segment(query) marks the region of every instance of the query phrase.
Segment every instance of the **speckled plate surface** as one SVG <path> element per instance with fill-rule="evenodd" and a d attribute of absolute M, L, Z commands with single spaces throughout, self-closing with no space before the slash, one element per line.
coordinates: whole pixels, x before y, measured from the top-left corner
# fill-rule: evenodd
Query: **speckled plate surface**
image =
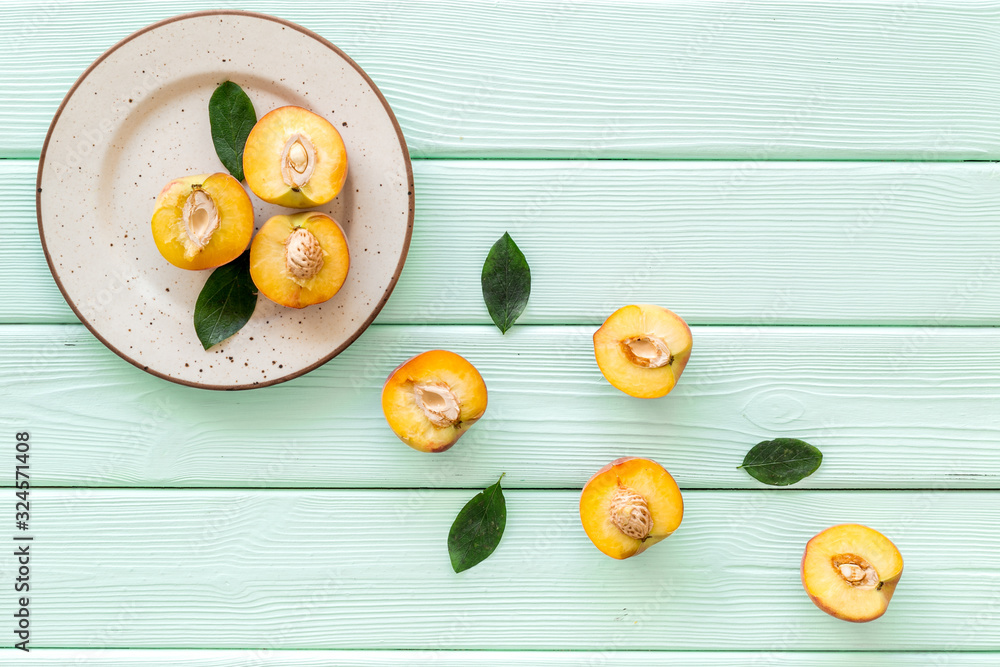
<path fill-rule="evenodd" d="M 157 23 L 126 38 L 99 58 L 72 87 L 52 121 L 39 165 L 37 204 L 39 229 L 50 268 L 67 301 L 86 326 L 110 349 L 148 373 L 179 383 L 213 389 L 238 389 L 264 386 L 291 379 L 326 362 L 355 340 L 383 307 L 401 272 L 411 236 L 414 203 L 411 165 L 401 131 L 385 99 L 361 68 L 332 44 L 308 30 L 274 17 L 238 11 L 191 13 Z M 343 289 L 329 302 L 300 310 L 281 307 L 260 295 L 254 317 L 237 335 L 205 352 L 193 329 L 193 307 L 208 273 L 176 269 L 160 256 L 150 233 L 150 219 L 158 192 L 172 179 L 181 175 L 224 171 L 212 144 L 207 104 L 216 86 L 229 78 L 245 88 L 259 115 L 285 104 L 301 105 L 329 119 L 343 135 L 350 165 L 345 189 L 332 203 L 318 208 L 336 218 L 345 229 L 351 250 L 351 270 Z M 257 228 L 272 215 L 290 210 L 264 203 L 253 196 Z"/>

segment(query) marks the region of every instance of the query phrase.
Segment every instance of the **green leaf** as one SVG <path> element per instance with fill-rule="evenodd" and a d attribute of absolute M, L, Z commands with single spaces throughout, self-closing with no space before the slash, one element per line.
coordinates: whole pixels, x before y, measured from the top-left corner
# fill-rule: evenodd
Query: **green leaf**
<path fill-rule="evenodd" d="M 484 300 L 494 324 L 504 333 L 511 328 L 526 306 L 530 292 L 530 270 L 525 256 L 507 232 L 493 245 L 484 263 L 481 280 Z"/>
<path fill-rule="evenodd" d="M 497 547 L 504 532 L 506 521 L 506 509 L 504 496 L 500 484 L 503 474 L 496 484 L 488 487 L 470 500 L 459 513 L 450 530 L 448 540 L 448 546 L 452 567 L 456 573 L 469 569 L 489 557 Z"/>
<path fill-rule="evenodd" d="M 215 90 L 209 101 L 209 114 L 213 141 L 218 157 L 229 172 L 238 180 L 244 181 L 243 162 L 243 153 L 247 138 L 257 119 L 252 102 L 239 85 L 227 80 Z"/>
<path fill-rule="evenodd" d="M 194 326 L 199 339 L 206 350 L 233 335 L 243 327 L 253 314 L 257 299 L 257 290 L 250 275 L 249 264 L 249 250 L 232 262 L 215 269 L 209 277 L 200 293 L 195 306 L 194 317 Z"/>
<path fill-rule="evenodd" d="M 741 467 L 757 480 L 769 485 L 784 486 L 793 484 L 814 473 L 820 466 L 823 456 L 819 449 L 801 440 L 792 438 L 778 438 L 773 440 L 760 442 L 747 453 Z"/>

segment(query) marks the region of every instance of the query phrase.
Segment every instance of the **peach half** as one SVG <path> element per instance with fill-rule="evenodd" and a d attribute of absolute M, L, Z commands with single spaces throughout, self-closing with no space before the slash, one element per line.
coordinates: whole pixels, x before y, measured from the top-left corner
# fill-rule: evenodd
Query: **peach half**
<path fill-rule="evenodd" d="M 816 606 L 832 616 L 852 622 L 867 622 L 878 618 L 885 613 L 903 570 L 902 556 L 893 543 L 878 531 L 859 524 L 842 524 L 826 529 L 815 536 L 807 543 L 801 565 L 801 574 L 804 588 Z"/>
<path fill-rule="evenodd" d="M 327 120 L 316 114 L 297 106 L 284 106 L 265 114 L 252 129 L 246 141 L 243 157 L 243 166 L 248 186 L 261 199 L 270 203 L 293 208 L 311 208 L 328 203 L 341 191 L 346 180 L 348 163 L 346 149 L 340 134 Z"/>
<path fill-rule="evenodd" d="M 597 363 L 604 377 L 616 388 L 631 396 L 642 398 L 656 398 L 664 396 L 672 390 L 689 360 L 693 343 L 690 329 L 683 319 L 668 309 L 652 305 L 629 305 L 616 310 L 593 335 Z"/>
<path fill-rule="evenodd" d="M 291 215 L 277 215 L 267 221 L 254 238 L 250 252 L 250 271 L 253 282 L 264 295 L 276 303 L 293 308 L 302 308 L 329 300 L 340 290 L 347 277 L 350 261 L 348 244 L 343 230 L 335 220 L 321 212 L 304 212 Z"/>
<path fill-rule="evenodd" d="M 598 471 L 584 486 L 580 499 L 580 516 L 585 532 L 599 550 L 612 558 L 625 559 L 640 553 L 669 536 L 679 527 L 683 514 L 683 502 L 680 490 L 673 478 L 661 465 L 649 459 L 626 457 L 615 460 Z"/>
<path fill-rule="evenodd" d="M 445 350 L 432 350 L 413 357 L 395 370 L 384 384 L 382 395 L 382 407 L 389 426 L 402 441 L 414 449 L 425 452 L 441 452 L 450 448 L 484 414 L 487 404 L 487 389 L 482 377 L 474 366 L 460 355 Z"/>
<path fill-rule="evenodd" d="M 160 254 L 173 265 L 183 269 L 196 270 L 215 268 L 239 257 L 250 242 L 254 227 L 254 214 L 250 199 L 243 187 L 236 179 L 225 173 L 185 176 L 174 180 L 162 190 L 157 198 L 151 223 L 153 237 Z"/>

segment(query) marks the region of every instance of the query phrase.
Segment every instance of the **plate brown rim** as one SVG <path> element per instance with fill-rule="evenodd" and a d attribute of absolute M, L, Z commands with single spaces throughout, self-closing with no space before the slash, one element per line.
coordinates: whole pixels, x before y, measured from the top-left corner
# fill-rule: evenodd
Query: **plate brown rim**
<path fill-rule="evenodd" d="M 381 311 L 396 286 L 407 257 L 413 229 L 415 198 L 412 166 L 404 136 L 390 105 L 374 82 L 360 66 L 337 46 L 318 34 L 291 21 L 262 13 L 243 10 L 204 10 L 185 13 L 150 24 L 119 41 L 100 56 L 81 74 L 62 100 L 49 126 L 41 151 L 36 179 L 36 216 L 42 248 L 51 273 L 62 295 L 76 316 L 99 341 L 124 360 L 149 374 L 177 384 L 203 389 L 225 391 L 255 389 L 274 385 L 297 378 L 323 365 L 345 350 L 368 328 Z M 54 129 L 66 105 L 83 81 L 110 55 L 127 43 L 145 33 L 171 23 L 188 19 L 221 15 L 235 15 L 267 20 L 292 28 L 324 45 L 346 61 L 361 75 L 378 97 L 395 128 L 406 166 L 409 201 L 409 211 L 406 235 L 400 259 L 386 289 L 370 315 L 347 340 L 322 359 L 304 368 L 275 379 L 247 384 L 221 385 L 193 382 L 173 377 L 149 368 L 128 356 L 105 339 L 83 315 L 68 294 L 56 270 L 46 243 L 41 210 L 41 183 L 48 145 Z"/>

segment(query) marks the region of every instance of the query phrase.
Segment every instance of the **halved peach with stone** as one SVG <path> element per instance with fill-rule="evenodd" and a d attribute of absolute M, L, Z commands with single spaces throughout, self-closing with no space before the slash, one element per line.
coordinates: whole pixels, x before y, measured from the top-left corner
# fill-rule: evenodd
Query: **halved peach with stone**
<path fill-rule="evenodd" d="M 802 584 L 813 602 L 826 613 L 841 619 L 853 622 L 867 622 L 878 618 L 885 613 L 903 571 L 903 559 L 897 548 L 886 536 L 875 530 L 859 524 L 842 524 L 826 529 L 815 536 L 807 543 L 801 565 Z"/>
<path fill-rule="evenodd" d="M 335 198 L 346 182 L 348 164 L 346 148 L 339 132 L 323 117 L 298 106 L 283 106 L 263 116 L 252 129 L 246 141 L 243 157 L 243 168 L 249 188 L 261 199 L 270 203 L 293 208 L 311 208 L 325 204 Z"/>
<path fill-rule="evenodd" d="M 253 282 L 262 293 L 276 303 L 295 308 L 301 308 L 329 300 L 340 290 L 347 277 L 350 261 L 347 239 L 340 225 L 332 218 L 322 212 L 304 212 L 291 215 L 277 215 L 267 221 L 254 238 L 250 253 L 250 269 Z"/>
<path fill-rule="evenodd" d="M 672 390 L 689 360 L 693 343 L 690 329 L 683 319 L 668 309 L 653 305 L 629 305 L 615 311 L 594 334 L 594 346 L 597 363 L 603 375 L 615 387 L 629 395 L 642 398 L 655 398 L 664 396 Z"/>
<path fill-rule="evenodd" d="M 482 377 L 474 366 L 460 355 L 444 350 L 432 350 L 415 356 L 397 368 L 385 382 L 382 394 L 382 407 L 389 426 L 402 441 L 414 449 L 425 452 L 441 452 L 451 448 L 484 413 L 487 405 L 487 389 Z"/>
<path fill-rule="evenodd" d="M 164 187 L 157 198 L 151 224 L 154 241 L 161 255 L 172 264 L 182 269 L 199 270 L 218 267 L 239 257 L 250 242 L 254 227 L 254 214 L 250 199 L 240 182 L 228 174 L 218 173 L 182 177 L 174 180 Z"/>
<path fill-rule="evenodd" d="M 583 488 L 580 499 L 580 515 L 584 530 L 598 549 L 612 558 L 625 559 L 640 553 L 669 536 L 679 527 L 683 514 L 683 502 L 679 488 L 673 478 L 661 465 L 650 459 L 627 457 L 620 458 L 605 466 L 592 477 Z"/>

